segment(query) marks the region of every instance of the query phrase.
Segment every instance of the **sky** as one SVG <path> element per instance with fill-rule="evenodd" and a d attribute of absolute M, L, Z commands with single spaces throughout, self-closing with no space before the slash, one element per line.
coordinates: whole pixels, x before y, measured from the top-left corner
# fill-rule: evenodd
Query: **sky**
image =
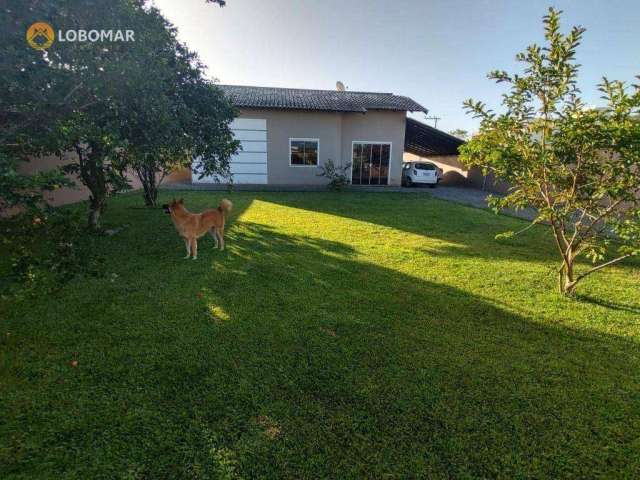
<path fill-rule="evenodd" d="M 439 116 L 437 128 L 448 131 L 458 128 L 470 131 L 477 130 L 477 122 L 463 111 L 463 99 L 481 100 L 494 108 L 498 107 L 503 87 L 488 80 L 485 75 L 496 68 L 516 73 L 522 68 L 513 58 L 533 42 L 543 43 L 542 17 L 551 5 L 564 11 L 561 22 L 564 32 L 574 25 L 581 25 L 587 29 L 576 59 L 582 65 L 579 84 L 585 101 L 593 106 L 601 104 L 596 87 L 602 76 L 632 82 L 640 72 L 640 0 L 573 0 L 549 2 L 528 0 L 228 0 L 224 8 L 198 0 L 154 0 L 155 4 L 178 29 L 180 40 L 196 51 L 207 66 L 209 76 L 227 84 L 319 89 L 334 89 L 337 80 L 343 81 L 348 90 L 390 92 L 411 97 L 429 110 L 429 116 Z M 410 116 L 434 125 L 422 112 Z"/>

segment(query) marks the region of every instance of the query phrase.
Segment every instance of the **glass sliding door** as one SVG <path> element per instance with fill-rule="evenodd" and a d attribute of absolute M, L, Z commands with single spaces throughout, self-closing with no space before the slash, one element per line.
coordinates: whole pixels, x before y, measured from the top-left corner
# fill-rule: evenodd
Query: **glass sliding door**
<path fill-rule="evenodd" d="M 365 185 L 370 185 L 371 161 L 371 156 L 372 144 L 362 144 L 362 159 L 361 180 L 360 184 Z"/>
<path fill-rule="evenodd" d="M 388 185 L 388 180 L 390 159 L 391 143 L 373 142 L 353 142 L 352 157 L 352 185 Z"/>
<path fill-rule="evenodd" d="M 371 166 L 370 184 L 375 185 L 380 184 L 380 155 L 381 145 L 379 144 L 372 145 Z"/>
<path fill-rule="evenodd" d="M 362 144 L 353 144 L 352 161 L 352 185 L 361 185 L 361 176 L 362 164 L 364 160 L 362 153 Z"/>
<path fill-rule="evenodd" d="M 382 185 L 388 185 L 389 170 L 390 158 L 391 144 L 381 144 L 381 160 L 379 176 L 381 186 Z"/>

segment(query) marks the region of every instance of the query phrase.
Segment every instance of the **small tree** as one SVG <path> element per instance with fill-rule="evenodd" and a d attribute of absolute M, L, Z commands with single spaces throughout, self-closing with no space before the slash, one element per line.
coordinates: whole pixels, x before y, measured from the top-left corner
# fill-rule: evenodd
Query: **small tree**
<path fill-rule="evenodd" d="M 119 135 L 124 141 L 121 157 L 126 164 L 134 170 L 142 183 L 144 200 L 147 206 L 154 206 L 157 200 L 158 186 L 166 175 L 173 171 L 190 166 L 193 156 L 197 156 L 200 169 L 211 175 L 229 176 L 229 158 L 238 149 L 240 142 L 234 139 L 229 125 L 237 113 L 230 101 L 214 83 L 203 76 L 205 68 L 200 62 L 196 54 L 177 41 L 175 32 L 156 10 L 150 9 L 148 14 L 158 17 L 144 29 L 142 41 L 147 45 L 160 46 L 144 69 L 131 73 L 136 76 L 131 83 L 134 90 L 121 107 Z"/>
<path fill-rule="evenodd" d="M 496 209 L 534 207 L 538 214 L 532 223 L 545 223 L 550 226 L 561 260 L 558 278 L 559 291 L 565 294 L 573 294 L 578 283 L 587 276 L 640 252 L 640 123 L 638 119 L 640 108 L 640 86 L 627 87 L 623 82 L 604 79 L 599 89 L 607 106 L 603 108 L 589 108 L 581 101 L 576 83 L 579 65 L 574 60 L 575 52 L 585 30 L 575 26 L 566 36 L 560 32 L 560 12 L 550 8 L 544 19 L 546 45 L 542 47 L 533 44 L 515 58 L 526 65 L 521 75 L 510 75 L 503 71 L 490 72 L 489 78 L 509 85 L 509 91 L 503 95 L 503 113 L 497 113 L 487 108 L 485 104 L 468 99 L 464 104 L 466 109 L 481 120 L 480 131 L 461 150 L 461 159 L 467 166 L 479 166 L 510 183 L 510 193 L 503 198 L 492 198 L 491 203 Z M 576 271 L 575 262 L 581 256 L 587 256 L 594 265 L 582 271 Z"/>
<path fill-rule="evenodd" d="M 165 92 L 165 101 L 163 105 L 130 118 L 123 126 L 129 131 L 126 135 L 127 143 L 124 153 L 127 165 L 134 169 L 142 184 L 144 198 L 146 206 L 156 206 L 158 187 L 166 175 L 173 171 L 191 166 L 194 157 L 198 158 L 196 174 L 230 177 L 229 159 L 240 148 L 240 142 L 234 139 L 229 126 L 236 114 L 236 110 L 222 92 L 211 82 L 203 78 L 197 69 L 192 72 L 192 77 L 186 81 L 181 80 L 171 85 L 171 93 Z"/>

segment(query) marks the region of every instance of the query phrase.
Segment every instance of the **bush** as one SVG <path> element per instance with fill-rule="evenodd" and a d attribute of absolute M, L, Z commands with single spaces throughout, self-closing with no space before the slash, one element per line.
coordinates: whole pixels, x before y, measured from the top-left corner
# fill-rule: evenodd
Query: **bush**
<path fill-rule="evenodd" d="M 333 190 L 341 190 L 351 182 L 347 173 L 351 167 L 351 163 L 346 164 L 345 166 L 339 167 L 334 164 L 333 160 L 329 159 L 324 165 L 319 167 L 320 172 L 317 175 L 325 177 L 329 180 L 328 187 Z"/>
<path fill-rule="evenodd" d="M 95 236 L 86 230 L 83 214 L 78 210 L 47 208 L 39 211 L 34 210 L 3 220 L 0 225 L 2 248 L 8 263 L 0 265 L 0 269 L 7 271 L 7 275 L 2 275 L 7 284 L 2 286 L 2 291 L 11 295 L 22 294 L 49 293 L 77 276 L 103 276 L 104 258 L 94 254 L 94 246 Z"/>

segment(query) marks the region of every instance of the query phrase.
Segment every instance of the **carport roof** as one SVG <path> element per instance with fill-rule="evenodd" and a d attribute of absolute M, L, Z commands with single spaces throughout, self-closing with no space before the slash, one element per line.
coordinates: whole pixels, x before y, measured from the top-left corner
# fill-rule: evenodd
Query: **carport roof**
<path fill-rule="evenodd" d="M 465 143 L 463 140 L 411 118 L 406 118 L 406 125 L 404 151 L 420 156 L 437 155 L 458 155 L 458 147 Z"/>
<path fill-rule="evenodd" d="M 415 111 L 428 112 L 425 108 L 410 98 L 389 93 L 302 89 L 228 85 L 218 85 L 236 106 L 248 108 L 283 109 L 353 112 L 363 113 L 369 110 Z"/>

